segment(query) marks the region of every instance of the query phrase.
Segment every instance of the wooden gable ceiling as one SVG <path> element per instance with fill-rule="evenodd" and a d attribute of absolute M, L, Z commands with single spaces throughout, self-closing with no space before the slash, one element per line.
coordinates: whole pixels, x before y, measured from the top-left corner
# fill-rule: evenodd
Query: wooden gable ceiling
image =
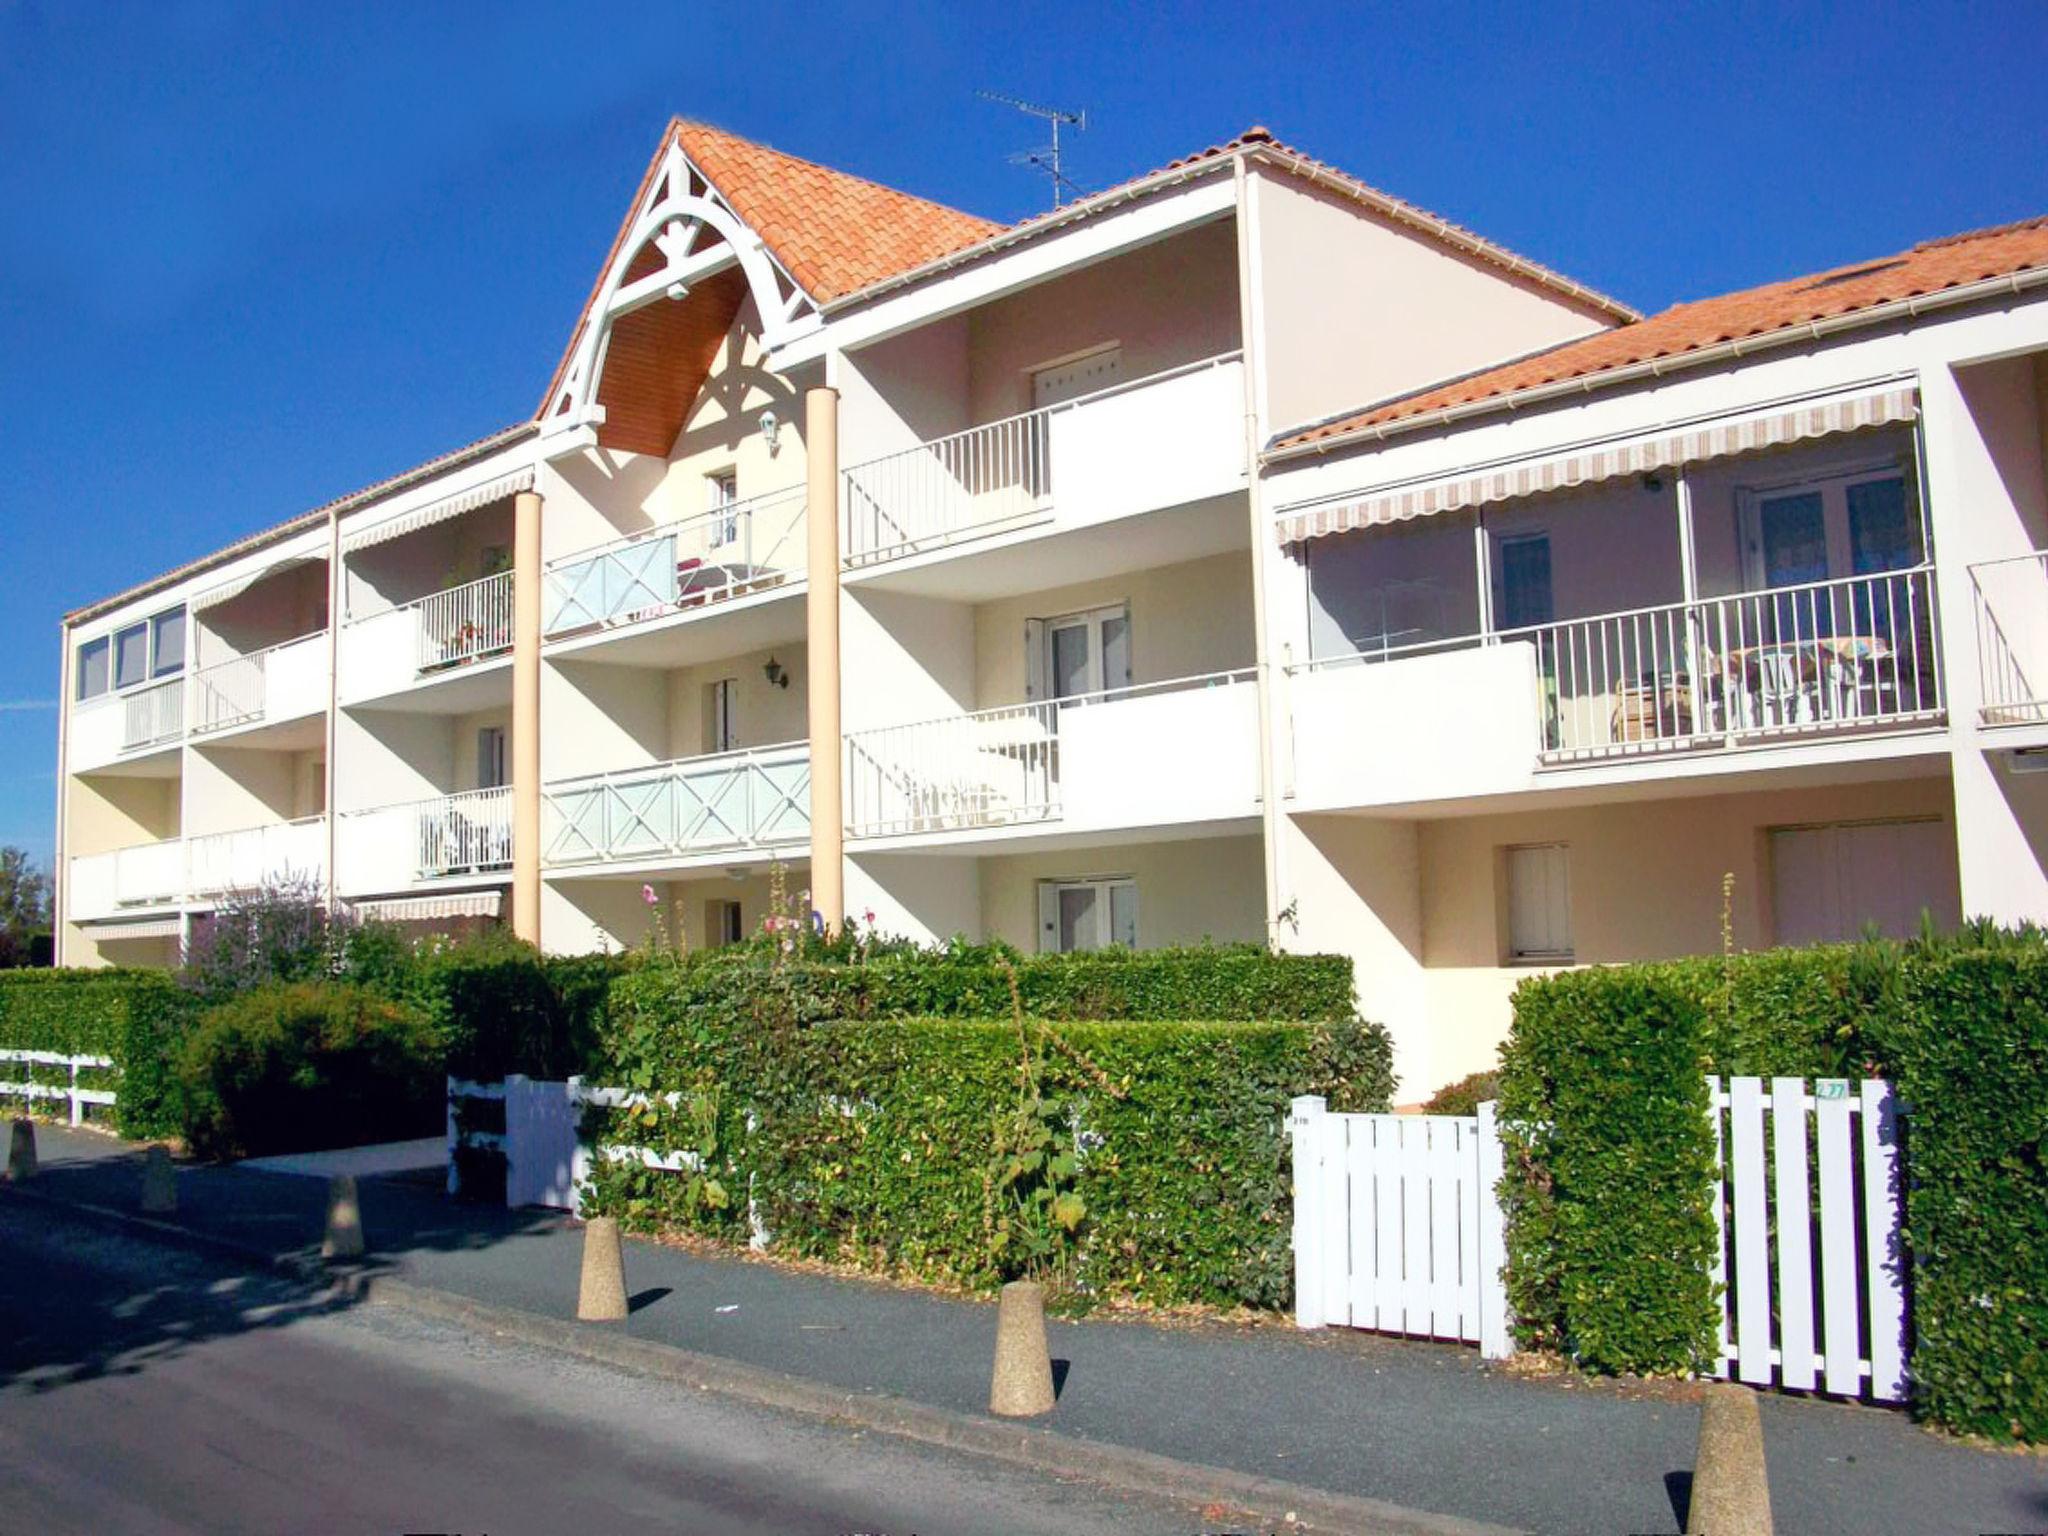
<path fill-rule="evenodd" d="M 666 456 L 704 386 L 721 345 L 732 328 L 748 291 L 744 274 L 734 266 L 694 284 L 682 300 L 660 300 L 623 314 L 613 324 L 597 396 L 606 416 L 598 431 L 599 443 L 609 449 Z M 652 258 L 649 270 L 659 263 L 659 254 L 651 246 L 641 255 Z"/>

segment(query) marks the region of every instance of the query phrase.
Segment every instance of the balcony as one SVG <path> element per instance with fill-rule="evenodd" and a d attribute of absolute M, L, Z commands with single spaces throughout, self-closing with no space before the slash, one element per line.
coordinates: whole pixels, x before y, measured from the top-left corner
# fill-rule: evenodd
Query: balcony
<path fill-rule="evenodd" d="M 880 563 L 1048 520 L 1076 528 L 1237 491 L 1245 485 L 1242 354 L 1232 352 L 1076 399 L 974 427 L 850 467 L 844 471 L 844 559 L 849 567 Z"/>
<path fill-rule="evenodd" d="M 543 862 L 552 867 L 607 862 L 639 862 L 800 843 L 809 836 L 809 748 L 801 742 L 672 761 L 647 767 L 558 781 L 548 786 L 544 798 Z"/>
<path fill-rule="evenodd" d="M 546 571 L 544 635 L 558 639 L 639 623 L 771 589 L 804 575 L 806 558 L 806 490 L 797 487 L 734 503 L 705 514 L 666 524 L 551 562 Z"/>
<path fill-rule="evenodd" d="M 514 586 L 512 573 L 503 572 L 434 593 L 403 605 L 350 620 L 345 627 L 340 650 L 340 692 L 345 703 L 399 695 L 428 680 L 440 682 L 461 677 L 510 653 L 514 638 Z M 486 705 L 482 684 L 458 689 L 441 706 L 458 710 Z"/>
<path fill-rule="evenodd" d="M 179 676 L 124 696 L 121 745 L 124 752 L 143 750 L 179 739 L 183 734 L 185 680 Z"/>
<path fill-rule="evenodd" d="M 70 884 L 66 898 L 73 921 L 105 919 L 140 909 L 174 904 L 181 900 L 186 889 L 184 843 L 174 838 L 102 853 L 75 857 L 70 862 Z"/>
<path fill-rule="evenodd" d="M 1980 724 L 1986 727 L 2048 723 L 2048 550 L 1971 565 L 1981 679 Z"/>
<path fill-rule="evenodd" d="M 1701 748 L 1728 748 L 1935 724 L 1945 718 L 1932 565 L 1508 631 L 1497 636 L 1501 642 L 1528 641 L 1536 652 L 1541 762 L 1556 765 Z"/>
<path fill-rule="evenodd" d="M 314 816 L 288 822 L 186 838 L 186 895 L 196 899 L 258 889 L 284 881 L 322 881 L 326 863 L 326 817 Z"/>
<path fill-rule="evenodd" d="M 325 712 L 328 700 L 328 636 L 323 630 L 257 652 L 201 668 L 192 674 L 191 733 L 196 736 Z"/>
<path fill-rule="evenodd" d="M 1240 670 L 994 709 L 929 721 L 854 732 L 846 738 L 846 830 L 855 837 L 891 837 L 1057 823 L 1073 831 L 1244 818 L 1258 813 L 1257 703 L 1252 671 Z"/>

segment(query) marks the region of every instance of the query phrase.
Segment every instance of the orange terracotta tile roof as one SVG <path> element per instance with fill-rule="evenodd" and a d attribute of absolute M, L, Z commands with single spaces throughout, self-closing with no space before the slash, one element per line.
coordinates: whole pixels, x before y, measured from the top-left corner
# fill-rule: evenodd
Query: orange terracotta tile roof
<path fill-rule="evenodd" d="M 1810 325 L 1886 305 L 2048 266 L 2048 215 L 1923 242 L 1899 253 L 1733 293 L 1680 304 L 1655 315 L 1344 416 L 1286 436 L 1275 445 L 1278 451 L 1333 441 L 1462 406 L 1506 405 L 1516 395 L 1577 379 L 1599 388 L 1599 375 L 1665 359 L 1680 360 L 1726 343 L 1783 333 L 1794 336 Z"/>
<path fill-rule="evenodd" d="M 807 293 L 820 304 L 840 298 L 876 281 L 980 241 L 1002 230 L 1002 225 L 787 154 L 698 122 L 677 121 L 671 128 L 685 152 Z"/>

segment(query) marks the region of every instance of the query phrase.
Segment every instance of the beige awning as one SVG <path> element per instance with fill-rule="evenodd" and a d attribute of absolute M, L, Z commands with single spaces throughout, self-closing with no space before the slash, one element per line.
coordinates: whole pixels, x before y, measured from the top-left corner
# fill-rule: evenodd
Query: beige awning
<path fill-rule="evenodd" d="M 1523 461 L 1487 470 L 1414 483 L 1345 500 L 1283 510 L 1275 524 L 1281 544 L 1542 494 L 1872 427 L 1911 421 L 1917 416 L 1917 388 L 1907 385 L 1811 400 L 1799 404 L 1581 448 L 1564 455 Z"/>
<path fill-rule="evenodd" d="M 502 910 L 503 890 L 493 889 L 484 891 L 439 894 L 419 897 L 361 901 L 351 904 L 355 914 L 363 919 L 392 922 L 421 921 L 461 917 L 497 917 Z"/>
<path fill-rule="evenodd" d="M 241 594 L 261 580 L 318 561 L 321 556 L 297 556 L 259 567 L 231 580 L 201 591 L 188 600 L 188 609 L 193 612 L 201 611 L 225 602 Z"/>
<path fill-rule="evenodd" d="M 430 526 L 534 487 L 535 470 L 529 465 L 514 472 L 458 493 L 420 505 L 398 515 L 366 526 L 344 536 L 341 547 L 345 554 Z"/>
<path fill-rule="evenodd" d="M 125 921 L 117 919 L 87 921 L 78 925 L 98 942 L 134 939 L 152 939 L 183 936 L 182 918 L 173 917 Z"/>

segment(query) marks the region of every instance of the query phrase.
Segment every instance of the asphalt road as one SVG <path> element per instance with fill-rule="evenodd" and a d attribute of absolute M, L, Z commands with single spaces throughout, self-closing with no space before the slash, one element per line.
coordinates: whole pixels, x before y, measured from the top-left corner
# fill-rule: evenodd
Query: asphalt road
<path fill-rule="evenodd" d="M 897 1533 L 1161 1533 L 1243 1528 L 1216 1513 L 1149 1502 L 652 1383 L 375 1306 L 338 1306 L 327 1295 L 278 1278 L 250 1278 L 193 1255 L 136 1242 L 47 1211 L 0 1205 L 0 1530 L 42 1533 L 467 1533 Z"/>

